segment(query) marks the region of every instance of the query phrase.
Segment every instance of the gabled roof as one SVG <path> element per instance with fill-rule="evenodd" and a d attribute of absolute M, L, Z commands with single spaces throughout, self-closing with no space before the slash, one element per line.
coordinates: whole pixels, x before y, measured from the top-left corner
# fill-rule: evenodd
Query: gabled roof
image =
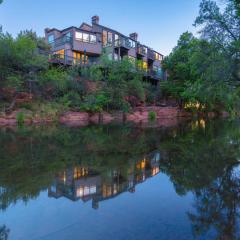
<path fill-rule="evenodd" d="M 92 30 L 92 26 L 84 22 L 80 25 L 80 27 L 79 28 L 84 30 L 88 30 L 91 31 Z"/>

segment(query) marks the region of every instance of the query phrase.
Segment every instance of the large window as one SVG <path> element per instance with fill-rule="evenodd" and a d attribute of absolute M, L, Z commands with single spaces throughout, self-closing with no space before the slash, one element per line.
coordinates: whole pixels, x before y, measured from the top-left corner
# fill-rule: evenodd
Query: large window
<path fill-rule="evenodd" d="M 88 57 L 85 53 L 85 56 L 83 53 L 77 52 L 73 51 L 75 52 L 73 52 L 74 64 L 88 64 Z"/>
<path fill-rule="evenodd" d="M 54 41 L 54 35 L 52 34 L 48 36 L 48 43 L 53 43 Z"/>
<path fill-rule="evenodd" d="M 90 43 L 96 43 L 97 39 L 96 41 L 96 36 L 94 35 L 90 35 Z"/>
<path fill-rule="evenodd" d="M 113 45 L 118 46 L 119 46 L 119 35 L 117 34 L 115 34 L 115 44 Z"/>
<path fill-rule="evenodd" d="M 88 43 L 96 43 L 97 39 L 96 41 L 96 37 L 95 35 L 81 32 L 76 32 L 75 35 L 76 40 Z"/>
<path fill-rule="evenodd" d="M 65 51 L 64 49 L 60 49 L 62 50 L 55 51 L 54 54 L 57 58 L 64 59 Z"/>
<path fill-rule="evenodd" d="M 106 46 L 107 44 L 107 31 L 103 30 L 102 39 L 103 46 Z"/>
<path fill-rule="evenodd" d="M 108 32 L 108 39 L 107 37 L 108 41 L 108 44 L 111 45 L 112 43 L 113 38 L 113 34 L 110 32 Z"/>
<path fill-rule="evenodd" d="M 129 40 L 131 48 L 135 48 L 136 46 L 136 42 L 130 39 Z"/>
<path fill-rule="evenodd" d="M 111 46 L 113 41 L 113 36 L 112 32 L 108 32 L 105 30 L 103 30 L 102 36 L 102 40 L 103 46 L 108 46 L 106 45 Z"/>
<path fill-rule="evenodd" d="M 89 34 L 83 33 L 83 42 L 89 42 L 90 41 L 90 37 Z"/>

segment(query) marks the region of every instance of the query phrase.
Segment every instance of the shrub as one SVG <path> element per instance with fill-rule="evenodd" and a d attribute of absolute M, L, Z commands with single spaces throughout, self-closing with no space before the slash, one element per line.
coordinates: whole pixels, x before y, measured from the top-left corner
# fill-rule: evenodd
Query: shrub
<path fill-rule="evenodd" d="M 148 119 L 151 121 L 155 121 L 156 119 L 156 112 L 150 111 L 148 114 Z"/>
<path fill-rule="evenodd" d="M 62 96 L 64 97 L 59 98 L 59 103 L 61 103 L 66 107 L 79 108 L 81 104 L 81 99 L 80 95 L 77 92 L 71 91 L 67 93 Z"/>
<path fill-rule="evenodd" d="M 16 117 L 17 121 L 17 123 L 20 127 L 21 126 L 25 123 L 24 122 L 25 117 L 23 112 L 18 112 Z"/>

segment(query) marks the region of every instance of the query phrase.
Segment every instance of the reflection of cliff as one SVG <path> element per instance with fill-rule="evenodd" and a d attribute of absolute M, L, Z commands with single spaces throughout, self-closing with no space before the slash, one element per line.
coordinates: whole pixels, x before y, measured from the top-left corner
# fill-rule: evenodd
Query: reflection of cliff
<path fill-rule="evenodd" d="M 82 166 L 78 166 L 64 171 L 60 173 L 56 176 L 55 182 L 49 187 L 48 192 L 49 197 L 59 198 L 60 197 L 65 197 L 73 201 L 80 200 L 85 201 L 92 200 L 92 204 L 93 208 L 98 208 L 98 203 L 101 201 L 112 198 L 126 191 L 133 192 L 135 191 L 135 186 L 140 183 L 153 176 L 159 173 L 160 152 L 154 152 L 142 160 L 136 162 L 129 166 L 126 171 L 119 169 L 111 169 L 103 174 L 101 171 L 93 171 L 87 167 Z"/>

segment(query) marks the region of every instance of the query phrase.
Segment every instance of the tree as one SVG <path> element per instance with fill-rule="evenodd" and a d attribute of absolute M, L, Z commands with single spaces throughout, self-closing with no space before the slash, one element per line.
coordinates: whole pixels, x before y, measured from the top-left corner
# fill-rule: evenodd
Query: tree
<path fill-rule="evenodd" d="M 170 76 L 168 82 L 164 83 L 163 88 L 166 94 L 170 95 L 177 98 L 181 107 L 184 102 L 191 106 L 203 106 L 200 108 L 210 111 L 220 111 L 224 109 L 234 113 L 239 106 L 235 103 L 239 102 L 240 94 L 239 86 L 240 84 L 240 20 L 236 10 L 236 6 L 232 0 L 228 1 L 222 12 L 215 2 L 210 0 L 201 0 L 199 15 L 196 19 L 194 25 L 200 27 L 201 38 L 197 39 L 190 33 L 185 33 L 181 35 L 177 45 L 172 52 L 163 62 L 163 66 L 168 72 Z"/>
<path fill-rule="evenodd" d="M 215 1 L 209 0 L 203 0 L 200 5 L 200 9 L 199 14 L 195 21 L 194 26 L 202 27 L 200 32 L 203 38 L 216 44 L 223 53 L 228 60 L 229 64 L 231 67 L 232 76 L 233 80 L 238 82 L 239 85 L 240 77 L 240 71 L 239 73 L 240 65 L 240 18 L 236 11 L 236 7 L 239 6 L 239 2 L 237 5 L 237 1 L 229 1 L 226 5 L 225 9 L 221 12 Z"/>

